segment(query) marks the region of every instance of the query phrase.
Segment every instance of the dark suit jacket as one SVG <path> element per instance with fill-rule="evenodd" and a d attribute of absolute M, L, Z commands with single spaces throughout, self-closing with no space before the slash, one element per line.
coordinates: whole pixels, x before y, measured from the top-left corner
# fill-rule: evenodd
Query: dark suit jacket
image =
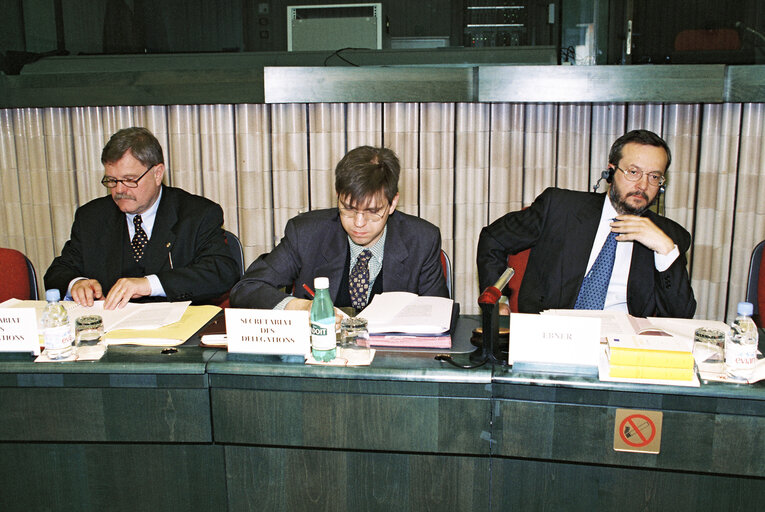
<path fill-rule="evenodd" d="M 226 244 L 222 228 L 223 214 L 219 205 L 205 198 L 188 193 L 180 189 L 164 186 L 151 237 L 145 249 L 141 263 L 145 266 L 146 274 L 157 274 L 169 300 L 202 302 L 219 296 L 229 290 L 240 276 L 237 265 Z M 99 280 L 105 296 L 121 275 L 128 232 L 126 218 L 109 195 L 89 202 L 77 209 L 69 241 L 65 244 L 59 257 L 55 258 L 44 277 L 45 288 L 60 288 L 63 297 L 70 281 L 76 277 L 85 277 Z"/>
<path fill-rule="evenodd" d="M 325 276 L 329 278 L 330 296 L 336 301 L 349 248 L 347 233 L 343 230 L 337 208 L 306 212 L 288 221 L 283 239 L 270 253 L 262 255 L 250 265 L 244 277 L 232 290 L 230 298 L 233 307 L 271 309 L 287 296 L 280 288 L 291 290 L 294 283 L 294 297 L 311 299 L 301 285 L 306 284 L 313 288 L 314 277 Z M 438 228 L 424 220 L 397 211 L 388 218 L 382 273 L 382 291 L 407 291 L 421 295 L 449 297 L 440 261 L 440 232 Z"/>
<path fill-rule="evenodd" d="M 603 194 L 548 188 L 525 210 L 508 213 L 482 230 L 479 239 L 477 261 L 481 291 L 493 283 L 505 269 L 508 255 L 531 248 L 529 259 L 518 296 L 520 312 L 536 313 L 550 308 L 573 309 L 585 273 L 605 199 Z M 639 317 L 655 316 L 690 318 L 695 312 L 696 304 L 687 271 L 685 254 L 689 248 L 691 239 L 689 233 L 678 224 L 647 210 L 643 215 L 649 218 L 676 243 L 681 254 L 665 272 L 656 271 L 653 251 L 638 242 L 634 242 L 627 287 L 627 302 L 629 313 Z"/>

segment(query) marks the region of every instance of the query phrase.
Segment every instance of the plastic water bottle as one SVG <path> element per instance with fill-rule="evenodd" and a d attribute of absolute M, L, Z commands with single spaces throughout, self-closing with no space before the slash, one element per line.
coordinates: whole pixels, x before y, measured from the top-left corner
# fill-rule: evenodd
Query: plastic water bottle
<path fill-rule="evenodd" d="M 46 299 L 47 303 L 42 318 L 45 352 L 49 358 L 54 360 L 67 358 L 72 355 L 74 338 L 65 308 L 60 302 L 60 293 L 58 289 L 46 290 Z"/>
<path fill-rule="evenodd" d="M 316 277 L 314 281 L 315 295 L 310 312 L 311 338 L 311 345 L 312 355 L 315 360 L 324 362 L 333 360 L 336 355 L 336 349 L 337 341 L 335 327 L 335 316 L 334 307 L 328 290 L 329 282 L 328 277 Z"/>
<path fill-rule="evenodd" d="M 730 336 L 726 337 L 725 348 L 725 363 L 727 375 L 734 380 L 745 381 L 751 378 L 755 368 L 758 339 L 758 330 L 751 316 L 753 312 L 753 304 L 746 302 L 739 302 L 737 308 L 737 317 L 731 325 L 731 331 Z"/>

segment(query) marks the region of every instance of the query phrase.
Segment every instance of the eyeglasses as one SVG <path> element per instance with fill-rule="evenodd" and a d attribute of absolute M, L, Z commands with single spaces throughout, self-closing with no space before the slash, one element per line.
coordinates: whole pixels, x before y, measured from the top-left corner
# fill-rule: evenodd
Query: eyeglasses
<path fill-rule="evenodd" d="M 372 222 L 380 221 L 384 216 L 385 210 L 389 207 L 385 205 L 373 210 L 369 209 L 360 211 L 349 207 L 340 201 L 338 208 L 341 215 L 346 218 L 350 219 L 354 219 L 361 214 L 365 221 L 374 221 Z"/>
<path fill-rule="evenodd" d="M 115 188 L 118 184 L 122 183 L 125 187 L 132 188 L 138 188 L 138 183 L 147 173 L 153 169 L 157 165 L 153 165 L 146 170 L 142 175 L 137 178 L 131 178 L 119 179 L 107 176 L 104 176 L 101 181 L 102 185 L 108 188 Z"/>
<path fill-rule="evenodd" d="M 657 172 L 653 172 L 645 173 L 640 170 L 629 169 L 631 170 L 624 170 L 617 166 L 616 168 L 624 173 L 625 177 L 628 181 L 636 182 L 641 180 L 644 174 L 646 174 L 648 178 L 648 183 L 650 186 L 657 187 L 662 186 L 666 182 L 666 178 L 661 174 Z"/>

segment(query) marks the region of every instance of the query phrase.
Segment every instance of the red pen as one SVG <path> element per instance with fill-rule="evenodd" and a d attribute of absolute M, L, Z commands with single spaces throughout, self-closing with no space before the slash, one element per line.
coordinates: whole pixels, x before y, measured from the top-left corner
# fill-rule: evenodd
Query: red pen
<path fill-rule="evenodd" d="M 302 286 L 308 293 L 311 297 L 314 297 L 315 295 L 314 291 L 306 284 L 304 283 Z"/>

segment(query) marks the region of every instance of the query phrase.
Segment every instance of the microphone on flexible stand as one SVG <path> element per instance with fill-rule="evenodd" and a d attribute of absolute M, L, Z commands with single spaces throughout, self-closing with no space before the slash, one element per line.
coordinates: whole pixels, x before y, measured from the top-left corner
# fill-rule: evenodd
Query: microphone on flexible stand
<path fill-rule="evenodd" d="M 494 364 L 505 364 L 500 355 L 499 336 L 499 302 L 502 295 L 502 291 L 514 275 L 514 268 L 508 267 L 493 285 L 487 287 L 481 294 L 478 299 L 478 303 L 481 310 L 482 318 L 482 342 L 480 351 L 476 351 L 469 357 L 473 361 L 488 362 Z"/>

